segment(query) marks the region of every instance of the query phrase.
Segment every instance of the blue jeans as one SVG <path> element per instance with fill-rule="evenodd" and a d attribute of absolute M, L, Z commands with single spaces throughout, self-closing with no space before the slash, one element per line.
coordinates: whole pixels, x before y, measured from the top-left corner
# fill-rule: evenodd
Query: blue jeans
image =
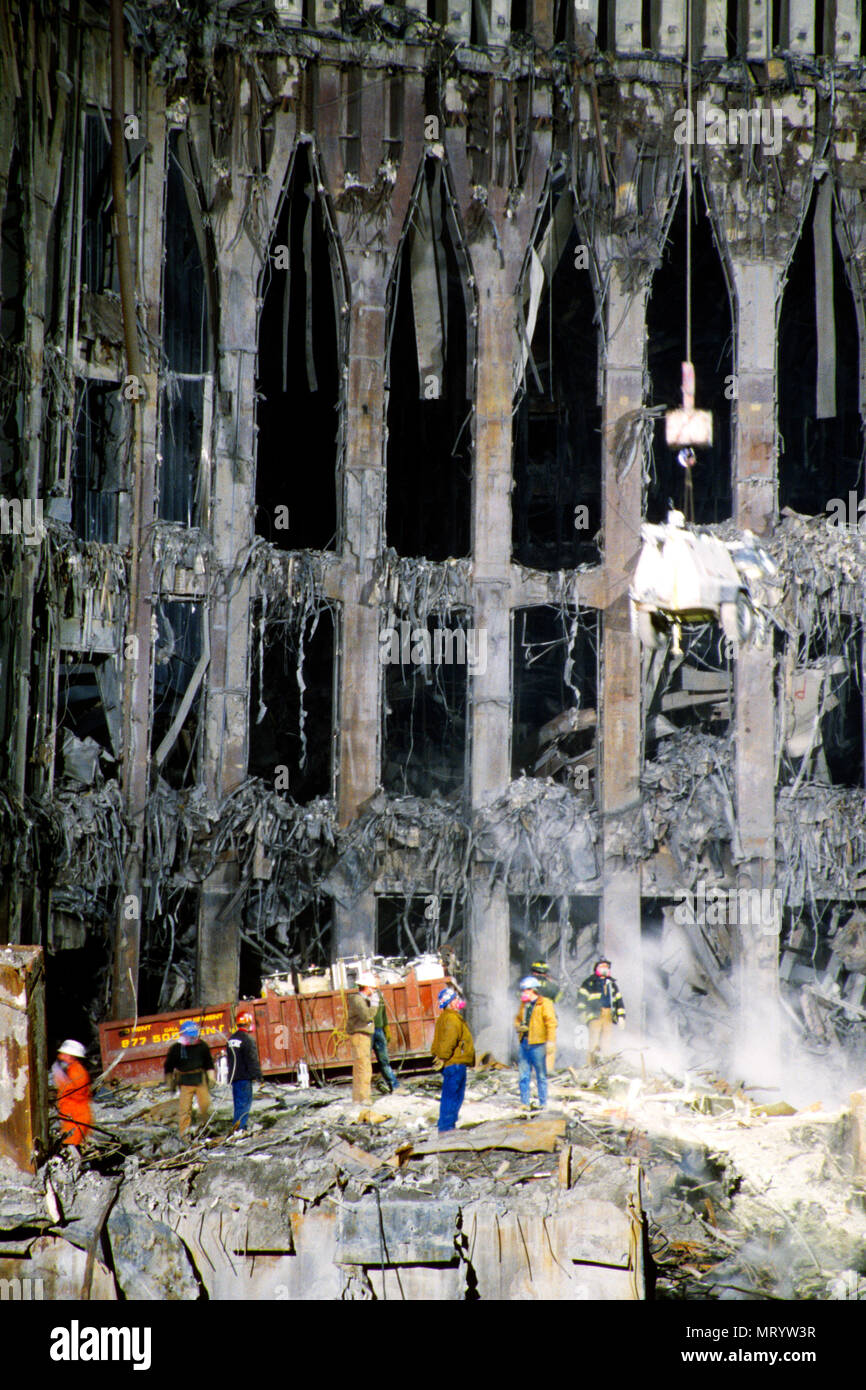
<path fill-rule="evenodd" d="M 454 1130 L 465 1092 L 467 1068 L 465 1064 L 449 1064 L 442 1069 L 442 1087 L 438 1125 L 439 1133 Z"/>
<path fill-rule="evenodd" d="M 539 1104 L 544 1108 L 547 1100 L 546 1043 L 529 1045 L 524 1038 L 520 1040 L 519 1071 L 519 1085 L 522 1104 L 528 1105 L 530 1101 L 531 1087 L 531 1072 L 535 1071 Z"/>
<path fill-rule="evenodd" d="M 250 1112 L 252 1100 L 252 1080 L 239 1080 L 231 1083 L 232 1087 L 234 1119 L 236 1126 L 241 1129 L 245 1129 Z"/>
<path fill-rule="evenodd" d="M 390 1087 L 391 1091 L 395 1090 L 399 1085 L 398 1079 L 391 1068 L 385 1031 L 384 1029 L 374 1029 L 372 1046 L 378 1060 L 382 1074 Z"/>

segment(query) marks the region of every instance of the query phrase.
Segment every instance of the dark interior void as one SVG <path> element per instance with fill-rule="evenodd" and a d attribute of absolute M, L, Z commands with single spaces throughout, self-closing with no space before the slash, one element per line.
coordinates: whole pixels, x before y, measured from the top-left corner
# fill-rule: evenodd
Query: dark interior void
<path fill-rule="evenodd" d="M 422 556 L 432 560 L 466 556 L 470 548 L 472 430 L 471 425 L 471 364 L 463 272 L 459 256 L 459 238 L 439 160 L 428 159 L 414 214 L 415 221 L 404 241 L 392 290 L 387 392 L 387 544 L 405 556 Z M 432 246 L 430 262 L 422 261 L 416 243 L 425 244 L 425 230 Z"/>
<path fill-rule="evenodd" d="M 816 192 L 790 268 L 781 308 L 778 355 L 778 401 L 781 444 L 779 463 L 779 506 L 814 515 L 825 511 L 831 498 L 841 498 L 847 503 L 849 490 L 863 495 L 863 445 L 858 396 L 859 358 L 857 324 L 853 299 L 836 237 L 832 234 L 832 288 L 823 274 L 819 278 L 822 288 L 821 320 L 826 324 L 831 314 L 835 317 L 835 373 L 829 361 L 830 391 L 821 408 L 836 410 L 826 418 L 816 418 L 819 408 L 815 222 L 819 199 Z M 831 217 L 835 229 L 835 208 Z"/>
<path fill-rule="evenodd" d="M 100 924 L 88 920 L 83 945 L 75 949 L 45 950 L 45 989 L 46 1037 L 48 1056 L 52 1064 L 58 1047 L 68 1038 L 75 1038 L 89 1048 L 98 1046 L 98 1023 L 111 1016 L 109 1010 L 111 948 L 109 931 L 110 909 L 106 907 Z"/>
<path fill-rule="evenodd" d="M 696 382 L 695 408 L 713 412 L 713 442 L 710 447 L 695 449 L 696 462 L 691 471 L 694 496 L 694 521 L 701 525 L 729 519 L 732 509 L 731 449 L 731 398 L 733 394 L 733 326 L 730 299 L 723 269 L 715 244 L 700 182 L 696 180 L 693 190 L 692 252 L 692 353 Z M 651 384 L 650 405 L 674 408 L 682 406 L 682 368 L 686 347 L 686 194 L 683 188 L 671 225 L 662 265 L 654 274 L 647 313 L 648 363 Z M 664 418 L 655 422 L 651 476 L 647 499 L 647 519 L 652 522 L 664 521 L 671 506 L 688 513 L 685 504 L 685 469 L 678 463 L 677 452 L 666 445 Z"/>
<path fill-rule="evenodd" d="M 185 1007 L 192 1002 L 195 979 L 197 945 L 199 896 L 198 887 L 166 891 L 163 885 L 158 905 L 146 912 L 142 923 L 138 1003 L 140 1015 L 163 1012 Z"/>
<path fill-rule="evenodd" d="M 335 642 L 334 618 L 327 608 L 300 624 L 287 621 L 271 622 L 266 626 L 263 652 L 259 652 L 258 624 L 252 673 L 250 710 L 249 772 L 273 785 L 277 791 L 299 803 L 332 793 L 332 742 Z"/>
<path fill-rule="evenodd" d="M 443 896 L 432 894 L 409 896 L 377 896 L 376 953 L 381 956 L 411 958 L 427 953 L 434 953 L 447 944 L 453 946 L 463 929 L 463 902 L 451 895 Z"/>
<path fill-rule="evenodd" d="M 106 709 L 111 708 L 117 716 L 116 734 L 119 738 L 119 682 L 116 665 L 107 657 L 85 659 L 81 654 L 69 652 L 62 655 L 59 668 L 55 775 L 59 777 L 64 774 L 63 735 L 68 731 L 80 740 L 93 739 L 106 755 L 99 760 L 103 772 L 115 755 Z"/>
<path fill-rule="evenodd" d="M 163 377 L 160 422 L 160 490 L 159 513 L 162 519 L 192 525 L 196 523 L 203 422 L 204 377 L 210 366 L 210 319 L 204 259 L 204 235 L 200 220 L 197 190 L 193 181 L 185 134 L 172 131 L 166 181 L 165 250 L 163 292 L 163 345 L 168 371 Z"/>
<path fill-rule="evenodd" d="M 115 252 L 115 242 L 111 225 L 113 202 L 111 179 L 111 154 L 110 139 L 106 132 L 106 122 L 98 112 L 90 111 L 85 115 L 84 136 L 82 209 L 81 267 L 82 283 L 95 294 L 111 291 L 119 292 Z"/>
<path fill-rule="evenodd" d="M 202 652 L 202 621 L 204 616 L 201 602 L 159 600 L 156 605 L 157 631 L 154 667 L 153 715 L 151 725 L 151 758 L 156 753 L 174 721 Z M 199 685 L 177 736 L 160 767 L 160 775 L 175 789 L 195 784 L 199 727 L 199 714 L 202 690 Z"/>
<path fill-rule="evenodd" d="M 728 642 L 718 624 L 706 623 L 696 628 L 682 627 L 681 632 L 681 656 L 673 655 L 669 648 L 654 653 L 642 647 L 644 667 L 645 757 L 653 759 L 663 739 L 681 729 L 692 729 L 714 735 L 725 735 L 730 728 L 734 705 L 733 671 Z"/>
<path fill-rule="evenodd" d="M 577 895 L 559 897 L 545 896 L 528 897 L 510 896 L 511 968 L 519 977 L 530 973 L 533 962 L 547 962 L 550 975 L 561 987 L 567 986 L 567 979 L 598 951 L 598 930 L 600 900 L 597 896 Z M 562 1003 L 574 1003 L 573 991 L 568 987 L 563 991 Z"/>
<path fill-rule="evenodd" d="M 572 230 L 551 280 L 541 297 L 526 370 L 525 391 L 514 417 L 513 555 L 525 566 L 551 571 L 600 560 L 595 537 L 601 525 L 601 411 L 598 399 L 597 329 L 594 324 L 595 304 L 589 271 L 576 265 L 580 243 L 576 229 Z"/>
<path fill-rule="evenodd" d="M 72 460 L 72 527 L 81 540 L 116 543 L 118 539 L 118 493 L 125 489 L 124 409 L 118 385 L 93 381 L 79 382 L 76 406 L 76 420 Z"/>
<path fill-rule="evenodd" d="M 512 776 L 554 777 L 558 782 L 580 789 L 588 789 L 595 770 L 598 628 L 596 612 L 590 610 L 564 611 L 547 606 L 516 610 L 513 622 L 513 685 Z"/>
<path fill-rule="evenodd" d="M 242 925 L 239 976 L 240 997 L 257 997 L 261 995 L 262 979 L 271 974 L 329 965 L 330 955 L 332 906 L 329 897 L 315 898 L 301 903 L 292 894 L 292 886 L 286 884 L 286 892 L 275 895 L 262 885 L 258 891 L 254 884 L 247 896 Z"/>
<path fill-rule="evenodd" d="M 18 452 L 22 423 L 20 413 L 23 409 L 23 391 L 19 391 L 13 356 L 3 350 L 4 346 L 23 343 L 25 322 L 24 303 L 26 272 L 20 158 L 16 149 L 12 154 L 6 198 L 0 226 L 0 495 L 14 496 L 22 492 L 17 480 Z"/>
<path fill-rule="evenodd" d="M 863 625 L 851 617 L 845 619 L 840 631 L 828 639 L 817 631 L 808 644 L 802 636 L 797 644 L 796 663 L 785 660 L 784 642 L 780 634 L 776 640 L 778 680 L 786 686 L 783 694 L 786 722 L 780 773 L 780 784 L 806 781 L 851 786 L 864 786 L 864 731 L 862 657 Z"/>
<path fill-rule="evenodd" d="M 281 549 L 333 549 L 336 543 L 341 394 L 340 389 L 340 319 L 337 309 L 347 297 L 329 245 L 330 234 L 306 145 L 298 148 L 271 246 L 262 289 L 263 304 L 259 326 L 256 503 L 256 532 Z"/>
<path fill-rule="evenodd" d="M 463 615 L 452 614 L 441 620 L 430 618 L 426 628 L 413 629 L 408 622 L 398 625 L 379 649 L 384 679 L 384 714 L 382 784 L 385 791 L 427 797 L 435 793 L 445 796 L 463 791 L 467 735 L 467 669 L 486 660 L 486 631 L 469 628 Z"/>

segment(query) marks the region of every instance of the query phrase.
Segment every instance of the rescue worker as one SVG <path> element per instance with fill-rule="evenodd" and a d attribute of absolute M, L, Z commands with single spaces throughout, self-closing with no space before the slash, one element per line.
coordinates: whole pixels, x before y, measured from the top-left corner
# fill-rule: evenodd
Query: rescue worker
<path fill-rule="evenodd" d="M 587 1062 L 593 1066 L 601 1056 L 609 1052 L 613 1026 L 625 1024 L 625 1012 L 624 1003 L 615 979 L 611 976 L 611 961 L 601 957 L 595 964 L 593 974 L 585 979 L 578 992 L 578 1014 L 580 1022 L 587 1024 L 589 1036 Z"/>
<path fill-rule="evenodd" d="M 461 1014 L 466 1004 L 454 987 L 448 985 L 438 993 L 437 1000 L 440 1011 L 436 1021 L 431 1047 L 435 1068 L 442 1071 L 442 1087 L 438 1127 L 440 1133 L 451 1133 L 455 1128 L 465 1093 L 467 1068 L 475 1063 L 474 1043 L 471 1032 Z"/>
<path fill-rule="evenodd" d="M 58 1092 L 58 1113 L 60 1118 L 63 1143 L 80 1149 L 89 1137 L 92 1122 L 90 1076 L 83 1063 L 87 1051 L 80 1042 L 71 1039 L 64 1041 L 58 1052 L 56 1063 L 52 1069 L 51 1078 Z"/>
<path fill-rule="evenodd" d="M 190 1126 L 194 1098 L 198 1104 L 200 1126 L 204 1124 L 210 1108 L 210 1089 L 215 1081 L 214 1061 L 209 1046 L 201 1040 L 199 1025 L 192 1020 L 187 1020 L 179 1027 L 179 1040 L 170 1047 L 164 1066 L 165 1076 L 171 1080 L 173 1086 L 179 1087 L 179 1132 L 182 1137 Z"/>
<path fill-rule="evenodd" d="M 530 968 L 531 973 L 537 981 L 537 993 L 542 997 L 548 998 L 552 1003 L 556 1004 L 561 996 L 561 991 L 556 981 L 550 977 L 548 963 L 541 961 L 534 961 Z M 556 1063 L 556 1043 L 554 1041 L 546 1043 L 546 1068 L 549 1076 L 554 1072 Z"/>
<path fill-rule="evenodd" d="M 254 1024 L 253 1016 L 247 1010 L 237 1014 L 235 1031 L 228 1040 L 227 1049 L 229 1066 L 228 1079 L 232 1087 L 234 1132 L 239 1133 L 246 1130 L 251 1107 L 254 1081 L 261 1080 L 261 1069 L 256 1045 L 251 1035 Z"/>
<path fill-rule="evenodd" d="M 378 999 L 378 1006 L 374 1021 L 374 1031 L 372 1037 L 372 1047 L 379 1063 L 382 1074 L 391 1094 L 399 1088 L 400 1083 L 391 1066 L 388 1049 L 387 1012 L 383 993 L 379 990 Z"/>
<path fill-rule="evenodd" d="M 538 992 L 538 981 L 533 975 L 520 980 L 521 1004 L 515 1019 L 520 1048 L 519 1065 L 519 1086 L 522 1105 L 529 1107 L 530 1103 L 532 1071 L 535 1073 L 539 1108 L 545 1109 L 548 1095 L 546 1058 L 548 1045 L 555 1045 L 557 1021 L 553 1002 Z"/>
<path fill-rule="evenodd" d="M 372 1071 L 371 1050 L 376 1016 L 379 1005 L 375 976 L 360 973 L 357 982 L 357 992 L 348 996 L 346 1030 L 353 1053 L 352 1096 L 354 1102 L 369 1103 L 371 1096 Z"/>

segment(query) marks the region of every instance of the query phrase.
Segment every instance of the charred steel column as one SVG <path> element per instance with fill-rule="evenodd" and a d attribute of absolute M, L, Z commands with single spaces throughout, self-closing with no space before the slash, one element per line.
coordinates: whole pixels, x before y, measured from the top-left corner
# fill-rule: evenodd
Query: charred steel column
<path fill-rule="evenodd" d="M 506 113 L 513 108 L 514 92 L 509 83 L 487 79 L 491 137 L 484 141 L 461 114 L 445 132 L 449 164 L 468 235 L 478 309 L 474 457 L 471 522 L 475 626 L 486 629 L 487 667 L 472 674 L 469 690 L 470 740 L 469 794 L 473 811 L 503 793 L 511 777 L 512 682 L 511 655 L 512 418 L 517 310 L 522 270 L 550 157 L 549 96 L 539 92 L 527 121 L 530 153 L 521 187 L 513 167 L 494 169 L 491 146 L 506 147 Z M 512 1018 L 517 1002 L 509 993 L 510 915 L 507 885 L 499 880 L 490 888 L 490 865 L 474 864 L 467 903 L 468 944 L 468 987 L 472 1027 L 478 1052 L 490 1051 L 507 1061 L 513 1032 Z M 466 145 L 487 146 L 486 170 L 472 164 Z M 478 195 L 478 175 L 484 174 L 485 202 Z"/>
<path fill-rule="evenodd" d="M 649 278 L 645 273 L 635 284 L 634 267 L 618 257 L 611 261 L 609 289 L 606 305 L 607 347 L 603 392 L 603 528 L 607 599 L 602 621 L 600 791 L 605 847 L 601 920 L 603 950 L 610 956 L 632 1021 L 640 1027 L 643 983 L 641 951 L 641 872 L 609 853 L 609 819 L 636 805 L 640 797 L 641 731 L 641 663 L 639 643 L 630 630 L 628 590 L 640 547 L 643 481 L 642 445 L 634 434 L 644 395 L 646 339 L 646 308 Z"/>
<path fill-rule="evenodd" d="M 773 633 L 761 649 L 753 644 L 741 645 L 735 661 L 736 792 L 739 835 L 744 858 L 737 887 L 753 890 L 748 896 L 740 893 L 737 919 L 734 948 L 741 1017 L 737 1035 L 742 1067 L 753 1075 L 757 1061 L 763 1078 L 779 1055 L 778 948 L 781 923 L 775 890 L 775 718 Z M 776 505 L 776 472 L 775 367 L 779 304 L 784 263 L 780 260 L 749 261 L 733 258 L 737 312 L 737 412 L 733 487 L 738 525 L 765 537 L 772 529 Z M 755 890 L 761 890 L 761 907 L 759 911 Z"/>
<path fill-rule="evenodd" d="M 10 1158 L 20 1169 L 33 1172 L 40 1153 L 46 1153 L 48 1141 L 47 1073 L 44 1004 L 44 965 L 42 948 L 33 946 L 0 947 L 0 1134 L 0 1154 Z"/>
<path fill-rule="evenodd" d="M 123 702 L 121 777 L 125 812 L 130 836 L 118 901 L 112 987 L 112 1009 L 115 1017 L 129 1017 L 136 1014 L 143 889 L 144 820 L 148 789 L 150 714 L 151 629 L 153 568 L 150 529 L 155 510 L 158 384 L 153 357 L 146 365 L 141 362 L 131 264 L 121 259 L 120 248 L 128 231 L 125 191 L 123 120 L 126 111 L 123 82 L 122 9 L 116 2 L 112 7 L 112 164 L 119 268 L 133 429 L 129 607 L 122 664 Z M 149 89 L 147 128 L 148 157 L 143 164 L 145 181 L 144 220 L 138 235 L 140 274 L 146 308 L 142 314 L 151 343 L 160 341 L 160 292 L 163 246 L 163 193 L 165 166 L 165 119 L 155 88 Z"/>
<path fill-rule="evenodd" d="M 379 780 L 381 726 L 378 604 L 364 601 L 364 590 L 383 544 L 384 516 L 384 378 L 386 347 L 386 306 L 387 262 L 383 255 L 347 254 L 353 297 L 350 317 L 347 392 L 347 427 L 344 494 L 343 554 L 346 559 L 340 665 L 338 819 L 342 827 L 356 816 L 359 806 L 376 791 Z M 369 890 L 350 903 L 334 899 L 332 947 L 333 957 L 373 952 L 376 941 L 376 896 Z"/>
<path fill-rule="evenodd" d="M 418 168 L 423 142 L 423 75 L 405 74 L 399 92 L 375 70 L 362 72 L 360 91 L 352 101 L 340 70 L 324 64 L 317 69 L 313 109 L 322 170 L 336 215 L 350 286 L 347 368 L 345 374 L 346 435 L 342 479 L 341 571 L 342 585 L 337 751 L 338 820 L 344 827 L 379 786 L 382 713 L 378 599 L 372 596 L 374 568 L 385 546 L 385 388 L 388 284 Z M 351 901 L 333 900 L 332 957 L 373 951 L 376 940 L 376 897 L 371 887 Z M 393 123 L 392 94 L 401 112 L 393 127 L 403 132 L 400 147 L 385 144 Z M 410 449 L 413 441 L 399 440 L 398 447 Z"/>
<path fill-rule="evenodd" d="M 502 793 L 509 783 L 511 767 L 511 648 L 508 585 L 511 549 L 511 449 L 515 302 L 514 289 L 519 277 L 521 252 L 504 264 L 491 235 L 471 247 L 478 300 L 478 333 L 472 521 L 472 541 L 475 606 L 473 625 L 486 630 L 487 666 L 470 676 L 470 795 L 473 810 Z M 511 1035 L 509 984 L 510 911 L 506 886 L 499 881 L 491 888 L 487 864 L 474 865 L 467 908 L 469 936 L 469 986 L 473 1031 L 478 1052 L 489 1051 L 507 1061 Z"/>
<path fill-rule="evenodd" d="M 288 112 L 273 114 L 273 142 L 267 171 L 252 167 L 254 140 L 239 139 L 231 164 L 231 200 L 215 227 L 216 297 L 220 309 L 215 388 L 215 453 L 211 485 L 210 523 L 214 560 L 224 580 L 211 586 L 211 601 L 203 617 L 210 629 L 210 662 L 205 681 L 201 775 L 211 798 L 219 802 L 244 780 L 247 774 L 249 711 L 249 654 L 252 623 L 253 583 L 248 574 L 239 582 L 232 572 L 239 556 L 254 538 L 256 475 L 255 416 L 259 295 L 264 263 L 294 142 L 295 118 Z M 199 900 L 196 983 L 197 1001 L 204 1006 L 235 999 L 238 986 L 241 910 L 237 897 L 238 869 L 236 858 L 227 853 L 203 882 Z M 188 130 L 202 177 L 213 182 L 209 124 L 204 112 L 192 112 Z M 243 231 L 249 184 L 254 180 L 262 186 L 261 241 L 256 242 Z M 241 123 L 253 122 L 249 105 L 240 114 Z M 286 467 L 298 466 L 289 449 L 288 431 Z M 206 203 L 215 193 L 205 182 L 204 195 Z"/>

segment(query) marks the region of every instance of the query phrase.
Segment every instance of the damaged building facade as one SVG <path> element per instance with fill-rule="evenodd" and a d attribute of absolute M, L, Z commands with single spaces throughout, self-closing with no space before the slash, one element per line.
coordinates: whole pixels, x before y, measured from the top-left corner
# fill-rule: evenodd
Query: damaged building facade
<path fill-rule="evenodd" d="M 866 886 L 863 687 L 866 548 L 861 530 L 866 248 L 866 39 L 859 3 L 667 0 L 338 6 L 328 0 L 113 5 L 0 3 L 0 594 L 0 941 L 46 947 L 51 1033 L 85 1035 L 95 1022 L 257 994 L 262 975 L 351 955 L 413 956 L 450 947 L 462 964 L 478 1048 L 508 1056 L 511 984 L 540 953 L 575 989 L 601 948 L 610 956 L 637 1028 L 660 1026 L 660 997 L 694 1046 L 743 1047 L 788 1026 L 831 1050 L 865 1018 L 866 951 L 857 916 Z M 632 631 L 629 595 L 645 522 L 662 522 L 671 504 L 727 542 L 752 532 L 777 568 L 748 640 L 734 641 L 708 620 L 650 648 Z M 687 470 L 664 441 L 663 411 L 678 404 L 689 300 L 698 405 L 713 412 L 713 442 Z M 738 1012 L 738 1002 L 780 998 L 785 1008 Z"/>

